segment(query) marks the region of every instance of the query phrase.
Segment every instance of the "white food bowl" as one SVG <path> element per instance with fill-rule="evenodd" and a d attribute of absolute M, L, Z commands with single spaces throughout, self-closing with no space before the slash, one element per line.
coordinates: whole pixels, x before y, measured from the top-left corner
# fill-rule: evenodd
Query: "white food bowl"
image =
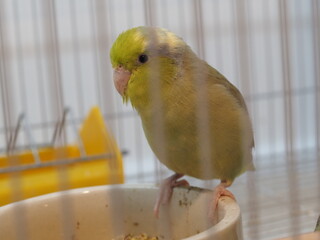
<path fill-rule="evenodd" d="M 151 236 L 158 236 L 158 240 L 165 239 L 172 240 L 176 239 L 193 240 L 215 239 L 242 240 L 241 220 L 240 209 L 235 201 L 226 197 L 220 198 L 215 223 L 211 222 L 208 216 L 213 192 L 196 188 L 175 188 L 173 197 L 167 206 L 161 206 L 158 220 L 153 214 L 153 207 L 159 188 L 148 185 L 114 185 L 112 186 L 101 186 L 77 189 L 57 193 L 49 194 L 0 207 L 0 239 L 11 240 L 25 239 L 38 240 L 110 240 L 120 235 L 145 233 Z"/>

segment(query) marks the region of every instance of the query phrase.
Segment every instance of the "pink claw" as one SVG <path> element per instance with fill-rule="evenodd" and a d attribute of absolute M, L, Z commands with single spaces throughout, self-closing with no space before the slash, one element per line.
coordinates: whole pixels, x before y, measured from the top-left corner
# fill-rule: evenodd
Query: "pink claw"
<path fill-rule="evenodd" d="M 154 208 L 154 214 L 157 218 L 159 217 L 159 213 L 160 205 L 164 205 L 168 203 L 170 200 L 172 196 L 173 190 L 174 187 L 183 186 L 189 186 L 189 184 L 185 179 L 177 181 L 177 180 L 185 175 L 176 173 L 175 174 L 163 180 L 160 186 L 159 192 Z"/>
<path fill-rule="evenodd" d="M 209 212 L 209 218 L 213 220 L 214 219 L 214 215 L 216 210 L 218 206 L 219 199 L 223 196 L 227 196 L 235 200 L 236 202 L 235 196 L 228 190 L 225 188 L 232 184 L 226 184 L 226 182 L 221 182 L 213 191 L 213 203 Z"/>

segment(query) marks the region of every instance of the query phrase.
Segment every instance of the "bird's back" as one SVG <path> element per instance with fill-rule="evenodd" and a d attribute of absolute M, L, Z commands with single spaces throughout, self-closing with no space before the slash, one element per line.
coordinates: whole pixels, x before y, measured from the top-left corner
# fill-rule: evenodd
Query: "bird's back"
<path fill-rule="evenodd" d="M 150 111 L 148 116 L 141 116 L 145 132 L 151 147 L 161 162 L 173 171 L 202 179 L 216 179 L 232 180 L 246 170 L 251 170 L 253 166 L 252 161 L 253 133 L 246 105 L 240 92 L 216 70 L 208 65 L 203 60 L 187 59 L 182 69 L 185 69 L 170 87 L 164 91 L 166 96 L 162 97 L 161 109 L 154 107 L 154 112 Z M 150 119 L 156 115 L 161 118 L 156 121 Z M 159 134 L 159 129 L 163 132 Z"/>

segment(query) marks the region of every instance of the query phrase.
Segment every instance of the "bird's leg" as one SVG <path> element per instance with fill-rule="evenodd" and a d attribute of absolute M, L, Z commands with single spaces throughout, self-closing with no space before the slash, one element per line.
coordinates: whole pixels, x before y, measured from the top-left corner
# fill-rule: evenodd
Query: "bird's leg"
<path fill-rule="evenodd" d="M 154 207 L 154 214 L 157 218 L 159 215 L 159 211 L 160 205 L 164 205 L 168 203 L 172 196 L 173 190 L 174 187 L 181 186 L 189 186 L 189 183 L 185 180 L 177 180 L 184 176 L 185 175 L 181 174 L 175 173 L 175 174 L 163 180 L 160 186 L 159 193 L 157 198 L 156 203 Z"/>
<path fill-rule="evenodd" d="M 235 200 L 236 201 L 235 197 L 230 191 L 225 188 L 229 187 L 232 183 L 232 181 L 228 180 L 221 180 L 221 183 L 213 189 L 213 204 L 211 205 L 211 209 L 209 212 L 209 217 L 212 219 L 214 219 L 214 215 L 217 208 L 219 199 L 223 196 L 227 196 Z"/>

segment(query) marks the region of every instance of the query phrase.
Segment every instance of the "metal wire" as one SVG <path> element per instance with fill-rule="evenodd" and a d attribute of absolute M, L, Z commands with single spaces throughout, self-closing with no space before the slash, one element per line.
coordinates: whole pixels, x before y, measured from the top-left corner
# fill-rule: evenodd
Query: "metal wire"
<path fill-rule="evenodd" d="M 124 106 L 121 99 L 114 90 L 112 80 L 112 71 L 108 57 L 110 47 L 118 34 L 128 28 L 139 25 L 166 27 L 181 36 L 200 57 L 216 68 L 241 90 L 247 104 L 253 124 L 255 136 L 255 173 L 248 173 L 236 179 L 230 190 L 235 193 L 242 210 L 244 239 L 271 239 L 299 234 L 312 230 L 320 211 L 320 160 L 320 27 L 319 0 L 294 1 L 282 0 L 189 0 L 185 1 L 123 0 L 84 0 L 65 2 L 61 0 L 37 0 L 15 1 L 2 0 L 0 6 L 0 152 L 16 151 L 49 145 L 54 134 L 54 144 L 62 146 L 75 139 L 80 139 L 76 130 L 93 103 L 102 109 L 104 118 L 115 136 L 121 148 L 128 149 L 129 154 L 124 160 L 128 182 L 159 182 L 171 172 L 161 165 L 152 153 L 145 139 L 138 114 L 128 106 Z M 113 151 L 110 155 L 98 155 L 90 160 L 81 147 L 81 157 L 76 159 L 66 159 L 61 152 L 60 190 L 66 189 L 67 175 L 63 168 L 66 164 L 115 156 Z M 11 166 L 0 170 L 0 174 L 12 172 L 16 174 L 30 168 L 47 167 L 52 164 L 38 161 L 30 166 Z M 157 116 L 154 120 L 160 144 L 164 144 L 162 116 Z M 24 240 L 27 233 L 23 213 L 15 225 L 20 230 L 18 238 Z M 210 158 L 210 151 L 205 147 L 209 138 L 205 127 L 202 131 L 203 158 Z M 66 199 L 61 211 L 65 211 L 66 223 L 72 216 L 71 203 Z M 200 125 L 206 126 L 206 106 L 199 106 Z M 201 182 L 188 178 L 189 182 L 213 189 L 214 182 Z M 14 180 L 9 184 L 16 189 L 15 198 L 19 199 L 21 183 Z M 66 116 L 65 107 L 71 111 L 71 115 Z M 65 232 L 69 234 L 71 226 L 66 226 Z M 199 88 L 200 98 L 205 90 Z M 23 121 L 22 112 L 27 118 L 27 122 Z M 155 83 L 152 91 L 158 89 Z M 155 94 L 154 101 L 160 101 Z M 160 79 L 154 75 L 155 82 Z M 14 162 L 21 159 L 10 159 Z"/>

